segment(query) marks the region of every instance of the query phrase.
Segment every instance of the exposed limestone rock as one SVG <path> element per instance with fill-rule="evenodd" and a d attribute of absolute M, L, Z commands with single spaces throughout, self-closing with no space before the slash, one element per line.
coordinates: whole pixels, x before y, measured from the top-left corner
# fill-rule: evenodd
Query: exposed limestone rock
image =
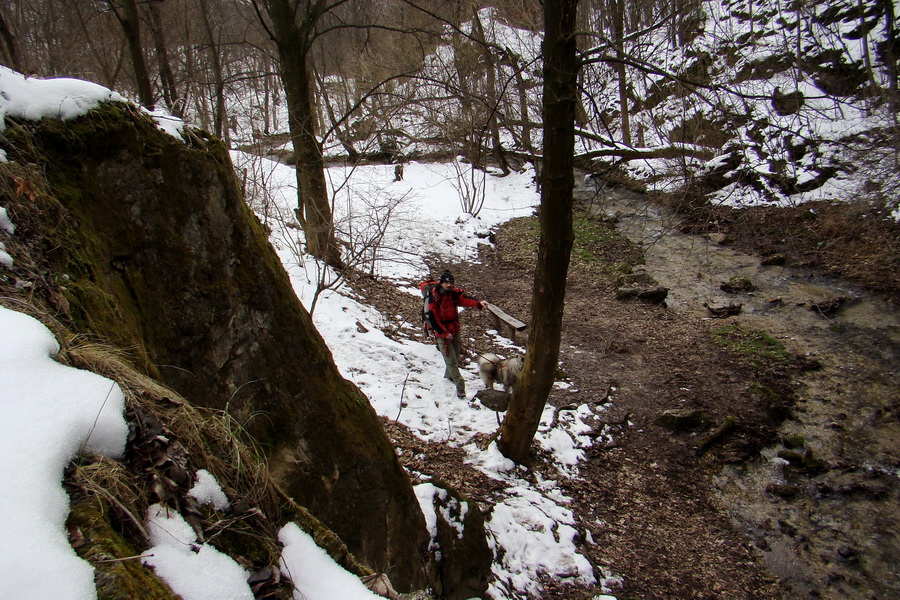
<path fill-rule="evenodd" d="M 657 304 L 664 304 L 668 294 L 668 289 L 662 286 L 648 273 L 643 270 L 636 270 L 635 272 L 623 275 L 618 278 L 616 286 L 616 298 L 620 300 L 626 300 L 635 298 Z"/>
<path fill-rule="evenodd" d="M 477 505 L 454 490 L 439 482 L 433 483 L 447 493 L 435 495 L 433 499 L 435 512 L 437 516 L 437 543 L 440 556 L 435 563 L 440 584 L 437 590 L 442 598 L 449 600 L 465 600 L 469 598 L 482 598 L 487 590 L 492 561 L 492 555 L 487 543 L 483 519 Z"/>
<path fill-rule="evenodd" d="M 711 233 L 707 236 L 711 242 L 717 245 L 723 246 L 730 245 L 733 241 L 729 235 L 725 233 L 718 232 L 714 233 Z"/>
<path fill-rule="evenodd" d="M 712 306 L 705 302 L 702 304 L 714 318 L 726 318 L 740 314 L 743 304 L 732 304 L 721 306 Z"/>
<path fill-rule="evenodd" d="M 484 406 L 498 412 L 506 412 L 512 395 L 506 391 L 485 389 L 479 391 L 475 394 L 475 398 L 479 400 Z"/>
<path fill-rule="evenodd" d="M 675 431 L 686 431 L 699 428 L 705 426 L 708 421 L 706 414 L 702 411 L 689 409 L 667 409 L 658 414 L 657 421 L 660 425 Z"/>
<path fill-rule="evenodd" d="M 813 474 L 827 470 L 828 466 L 816 457 L 811 449 L 789 449 L 785 448 L 778 451 L 777 456 L 782 459 L 788 462 L 790 466 L 794 467 Z"/>
<path fill-rule="evenodd" d="M 749 278 L 742 276 L 734 276 L 726 282 L 724 282 L 720 285 L 720 289 L 728 293 L 750 292 L 756 289 L 756 287 Z"/>
<path fill-rule="evenodd" d="M 141 367 L 195 404 L 230 411 L 268 452 L 271 467 L 285 491 L 343 539 L 351 551 L 376 572 L 385 572 L 400 591 L 427 587 L 424 559 L 429 537 L 410 483 L 365 396 L 338 373 L 330 353 L 298 299 L 261 226 L 244 202 L 224 145 L 197 132 L 188 132 L 187 144 L 159 131 L 150 119 L 124 104 L 105 105 L 82 119 L 6 129 L 3 147 L 14 161 L 39 164 L 44 169 L 55 204 L 43 208 L 39 221 L 54 225 L 44 232 L 29 227 L 25 214 L 34 207 L 21 206 L 21 238 L 43 236 L 49 278 L 65 279 L 66 317 L 77 331 L 132 349 Z"/>

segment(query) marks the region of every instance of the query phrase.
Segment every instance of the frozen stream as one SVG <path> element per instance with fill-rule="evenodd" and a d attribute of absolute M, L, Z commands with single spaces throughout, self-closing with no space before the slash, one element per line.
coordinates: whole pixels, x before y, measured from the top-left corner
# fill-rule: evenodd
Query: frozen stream
<path fill-rule="evenodd" d="M 823 368 L 801 374 L 798 403 L 781 429 L 782 439 L 791 436 L 803 440 L 803 449 L 828 466 L 822 473 L 797 476 L 776 455 L 782 445 L 766 449 L 762 460 L 725 469 L 715 480 L 722 502 L 734 519 L 749 531 L 758 551 L 784 583 L 786 599 L 812 597 L 842 599 L 900 597 L 900 334 L 900 314 L 890 303 L 838 280 L 821 277 L 791 266 L 761 266 L 760 259 L 716 243 L 708 237 L 679 233 L 676 216 L 636 193 L 618 189 L 597 190 L 590 180 L 577 185 L 576 198 L 590 201 L 594 209 L 617 218 L 619 230 L 645 250 L 647 272 L 669 290 L 669 309 L 708 317 L 704 303 L 714 307 L 742 303 L 741 313 L 730 321 L 770 334 L 795 353 L 820 362 Z M 719 285 L 735 276 L 746 276 L 757 287 L 753 293 L 726 294 Z M 837 298 L 847 298 L 846 304 L 829 319 L 809 309 L 811 303 Z"/>

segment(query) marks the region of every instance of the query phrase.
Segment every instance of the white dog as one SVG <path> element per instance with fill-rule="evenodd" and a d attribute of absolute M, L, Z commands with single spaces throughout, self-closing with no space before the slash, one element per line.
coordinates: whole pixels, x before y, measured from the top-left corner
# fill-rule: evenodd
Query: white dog
<path fill-rule="evenodd" d="M 489 352 L 488 354 L 480 355 L 478 360 L 480 376 L 486 388 L 493 390 L 495 381 L 503 385 L 504 391 L 509 392 L 515 385 L 523 365 L 522 359 L 518 357 L 514 357 L 507 359 L 502 359 L 497 355 Z"/>

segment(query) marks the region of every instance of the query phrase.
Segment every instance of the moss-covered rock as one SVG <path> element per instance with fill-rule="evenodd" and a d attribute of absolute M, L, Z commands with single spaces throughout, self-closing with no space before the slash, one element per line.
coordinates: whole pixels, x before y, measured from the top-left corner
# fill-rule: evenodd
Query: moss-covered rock
<path fill-rule="evenodd" d="M 265 451 L 282 490 L 339 536 L 354 555 L 376 572 L 386 572 L 399 590 L 426 587 L 424 561 L 428 540 L 423 518 L 407 475 L 400 466 L 375 413 L 360 390 L 340 376 L 329 351 L 297 297 L 260 223 L 245 204 L 224 144 L 199 132 L 187 131 L 185 143 L 160 131 L 152 120 L 127 104 L 113 103 L 71 121 L 9 126 L 1 143 L 10 158 L 22 164 L 39 164 L 48 184 L 39 209 L 26 198 L 9 198 L 13 221 L 32 224 L 21 233 L 43 251 L 44 281 L 57 281 L 64 296 L 64 317 L 78 334 L 96 337 L 130 350 L 138 367 L 173 388 L 193 404 L 228 411 Z"/>
<path fill-rule="evenodd" d="M 734 276 L 726 282 L 723 282 L 719 288 L 726 292 L 731 293 L 751 292 L 755 290 L 756 287 L 749 278 L 742 276 Z"/>
<path fill-rule="evenodd" d="M 152 570 L 142 564 L 140 558 L 141 550 L 130 544 L 110 523 L 111 508 L 99 497 L 90 497 L 72 507 L 67 523 L 71 541 L 78 555 L 94 565 L 98 600 L 131 600 L 135 598 L 150 600 L 174 600 L 178 598 L 163 581 L 158 578 Z"/>
<path fill-rule="evenodd" d="M 704 411 L 693 409 L 667 409 L 660 412 L 657 416 L 657 422 L 662 426 L 675 431 L 688 431 L 698 429 L 706 426 L 708 422 L 708 417 Z"/>

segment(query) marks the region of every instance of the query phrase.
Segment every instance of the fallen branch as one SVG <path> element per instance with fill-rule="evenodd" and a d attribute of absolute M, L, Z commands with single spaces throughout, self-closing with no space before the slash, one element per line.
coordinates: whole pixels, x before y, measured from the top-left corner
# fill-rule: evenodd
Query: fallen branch
<path fill-rule="evenodd" d="M 701 454 L 711 445 L 721 438 L 732 429 L 735 427 L 735 421 L 733 417 L 729 415 L 725 419 L 719 426 L 705 437 L 697 449 L 697 454 Z"/>

